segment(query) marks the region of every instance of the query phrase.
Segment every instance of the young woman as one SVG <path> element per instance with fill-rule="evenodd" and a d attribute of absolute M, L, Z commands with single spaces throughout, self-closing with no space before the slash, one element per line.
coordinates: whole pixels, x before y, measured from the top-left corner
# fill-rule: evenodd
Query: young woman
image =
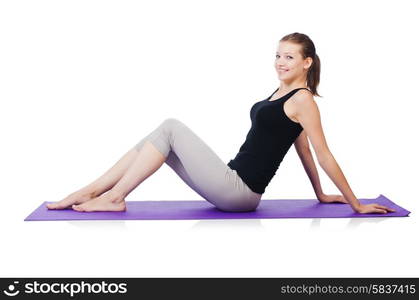
<path fill-rule="evenodd" d="M 363 205 L 356 198 L 328 147 L 323 132 L 318 107 L 312 95 L 318 96 L 317 89 L 320 78 L 320 61 L 312 41 L 307 35 L 300 33 L 293 33 L 283 37 L 279 42 L 274 66 L 281 84 L 271 96 L 264 100 L 256 102 L 251 108 L 250 113 L 252 124 L 245 141 L 234 159 L 226 165 L 211 148 L 187 126 L 179 120 L 172 118 L 166 119 L 153 131 L 139 142 L 129 151 L 110 169 L 95 181 L 58 202 L 46 205 L 50 209 L 63 209 L 71 206 L 74 210 L 87 212 L 96 211 L 126 211 L 125 197 L 164 163 L 168 164 L 187 185 L 220 210 L 238 212 L 255 210 L 259 204 L 263 193 L 290 147 L 294 145 L 308 175 L 318 200 L 325 203 L 339 202 L 350 204 L 354 211 L 360 213 L 387 213 L 395 210 L 376 204 Z M 310 149 L 308 139 L 312 144 L 319 163 L 343 195 L 326 195 L 322 191 L 317 171 Z"/>

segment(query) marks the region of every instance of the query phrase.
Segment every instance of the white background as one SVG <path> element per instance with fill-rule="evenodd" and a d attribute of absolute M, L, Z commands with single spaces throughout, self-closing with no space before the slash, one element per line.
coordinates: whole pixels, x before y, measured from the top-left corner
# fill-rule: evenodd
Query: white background
<path fill-rule="evenodd" d="M 14 1 L 0 1 L 0 126 L 1 134 L 0 179 L 2 184 L 0 218 L 0 276 L 56 276 L 211 277 L 248 276 L 267 277 L 419 276 L 417 235 L 418 229 L 417 176 L 418 52 L 418 21 L 416 1 L 175 1 Z M 159 221 L 87 221 L 23 222 L 24 218 L 45 201 L 58 201 L 97 178 L 110 167 L 131 147 L 168 117 L 178 118 L 199 135 L 226 163 L 236 155 L 250 127 L 249 111 L 254 102 L 267 98 L 280 84 L 273 66 L 277 43 L 281 37 L 292 32 L 302 32 L 312 37 L 321 60 L 320 98 L 316 98 L 328 144 L 357 198 L 374 198 L 382 194 L 413 213 L 406 218 L 213 220 Z M 262 199 L 291 199 L 314 198 L 315 194 L 293 146 L 268 186 Z M 129 194 L 126 200 L 204 200 L 179 179 L 166 164 Z M 318 164 L 323 189 L 327 194 L 339 192 Z"/>

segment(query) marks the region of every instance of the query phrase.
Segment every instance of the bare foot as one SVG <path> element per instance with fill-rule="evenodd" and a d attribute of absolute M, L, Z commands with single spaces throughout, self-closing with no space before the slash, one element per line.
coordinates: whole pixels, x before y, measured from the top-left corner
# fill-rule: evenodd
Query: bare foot
<path fill-rule="evenodd" d="M 81 204 L 91 200 L 95 198 L 95 192 L 93 191 L 80 190 L 69 195 L 61 201 L 54 203 L 47 204 L 47 208 L 50 209 L 64 209 L 74 204 Z"/>
<path fill-rule="evenodd" d="M 89 201 L 78 205 L 72 205 L 72 208 L 77 211 L 83 212 L 104 211 L 126 211 L 126 206 L 124 198 L 115 193 L 111 191 L 108 193 L 104 194 Z"/>

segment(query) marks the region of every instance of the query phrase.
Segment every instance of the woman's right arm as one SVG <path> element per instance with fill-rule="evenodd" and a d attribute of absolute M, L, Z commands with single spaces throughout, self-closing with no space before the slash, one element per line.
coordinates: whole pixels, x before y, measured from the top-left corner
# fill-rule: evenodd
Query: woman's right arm
<path fill-rule="evenodd" d="M 294 143 L 295 149 L 300 159 L 307 174 L 312 185 L 316 195 L 319 200 L 324 196 L 321 185 L 319 177 L 313 157 L 310 148 L 306 134 L 305 135 L 304 129 Z"/>
<path fill-rule="evenodd" d="M 311 93 L 307 91 L 306 94 L 303 89 L 301 93 L 297 93 L 294 97 L 297 109 L 295 117 L 301 125 L 306 133 L 315 151 L 319 164 L 327 174 L 349 203 L 354 211 L 360 213 L 386 213 L 394 210 L 384 206 L 375 203 L 366 205 L 361 204 L 355 196 L 346 179 L 342 171 L 328 147 L 323 131 L 320 118 L 320 113 Z"/>

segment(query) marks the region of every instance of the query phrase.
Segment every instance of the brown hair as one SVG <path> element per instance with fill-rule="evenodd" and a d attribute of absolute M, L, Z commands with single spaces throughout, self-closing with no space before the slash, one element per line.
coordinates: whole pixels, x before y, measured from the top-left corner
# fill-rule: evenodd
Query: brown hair
<path fill-rule="evenodd" d="M 317 92 L 317 87 L 320 81 L 320 61 L 319 57 L 316 53 L 315 45 L 310 38 L 306 35 L 302 33 L 294 32 L 283 37 L 280 41 L 288 41 L 297 44 L 301 45 L 301 54 L 303 58 L 312 57 L 313 61 L 308 71 L 307 76 L 307 84 L 313 95 L 321 97 Z"/>

